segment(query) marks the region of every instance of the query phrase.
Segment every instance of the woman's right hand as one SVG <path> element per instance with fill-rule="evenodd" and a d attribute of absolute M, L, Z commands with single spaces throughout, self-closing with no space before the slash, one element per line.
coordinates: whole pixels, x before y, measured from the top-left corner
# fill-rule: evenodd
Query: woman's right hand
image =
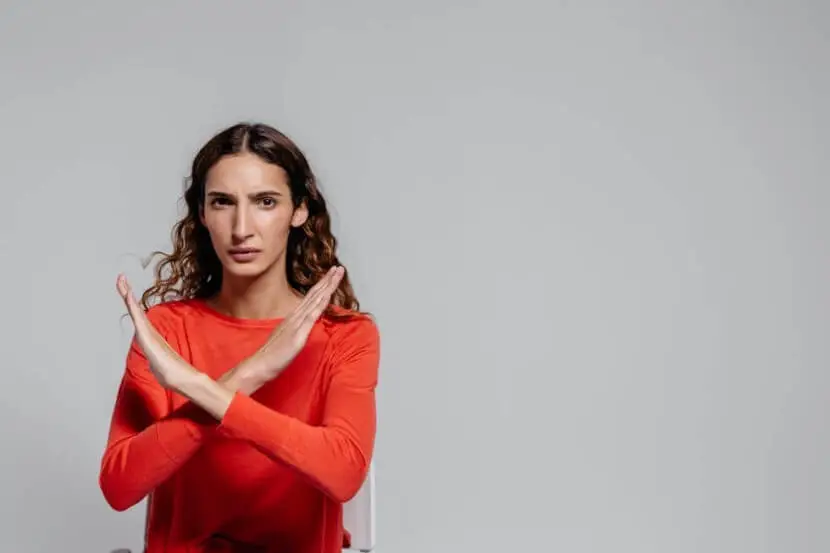
<path fill-rule="evenodd" d="M 179 392 L 179 387 L 194 376 L 199 374 L 192 366 L 187 363 L 173 350 L 156 330 L 137 301 L 125 276 L 119 274 L 116 285 L 117 289 L 127 309 L 135 328 L 135 335 L 134 339 L 148 361 L 150 370 L 162 387 Z"/>
<path fill-rule="evenodd" d="M 242 371 L 247 379 L 253 379 L 260 385 L 276 377 L 292 361 L 305 345 L 314 325 L 328 306 L 343 277 L 345 270 L 339 266 L 331 268 L 326 275 L 311 288 L 294 311 L 276 327 L 266 342 L 259 350 L 236 369 Z"/>

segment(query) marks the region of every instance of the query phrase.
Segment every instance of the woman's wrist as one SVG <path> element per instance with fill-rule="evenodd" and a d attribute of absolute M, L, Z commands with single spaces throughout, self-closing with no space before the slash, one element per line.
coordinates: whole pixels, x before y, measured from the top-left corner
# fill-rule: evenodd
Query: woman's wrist
<path fill-rule="evenodd" d="M 234 396 L 238 392 L 249 396 L 270 380 L 268 373 L 260 360 L 254 356 L 244 361 L 215 380 L 204 373 L 188 366 L 189 370 L 172 372 L 180 375 L 176 382 L 172 383 L 171 388 L 212 415 L 216 419 L 221 421 Z"/>
<path fill-rule="evenodd" d="M 222 420 L 233 399 L 235 392 L 231 387 L 214 380 L 202 372 L 195 371 L 192 375 L 178 384 L 176 391 L 193 403 L 198 405 L 218 421 Z"/>
<path fill-rule="evenodd" d="M 246 395 L 250 395 L 261 387 L 270 379 L 267 375 L 260 361 L 254 356 L 243 361 L 238 365 L 223 375 L 219 380 L 222 385 L 235 392 L 238 391 Z"/>

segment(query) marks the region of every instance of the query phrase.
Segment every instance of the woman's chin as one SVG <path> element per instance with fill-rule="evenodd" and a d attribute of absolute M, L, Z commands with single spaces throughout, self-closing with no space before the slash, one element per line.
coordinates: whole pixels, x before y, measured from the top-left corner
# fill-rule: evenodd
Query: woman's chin
<path fill-rule="evenodd" d="M 233 260 L 227 260 L 224 264 L 224 274 L 229 278 L 250 279 L 259 277 L 268 272 L 272 265 L 265 263 L 261 260 L 241 263 Z"/>
<path fill-rule="evenodd" d="M 247 265 L 239 267 L 226 267 L 225 273 L 228 277 L 242 279 L 249 279 L 258 277 L 266 272 L 264 268 L 254 265 Z"/>

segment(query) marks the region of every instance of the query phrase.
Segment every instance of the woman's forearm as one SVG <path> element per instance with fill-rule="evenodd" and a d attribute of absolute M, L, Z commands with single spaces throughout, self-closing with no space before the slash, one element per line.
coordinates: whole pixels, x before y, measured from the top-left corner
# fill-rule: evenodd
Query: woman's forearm
<path fill-rule="evenodd" d="M 244 362 L 226 373 L 218 379 L 214 380 L 204 373 L 195 370 L 187 372 L 185 377 L 175 385 L 176 391 L 200 407 L 218 421 L 222 421 L 236 391 L 248 396 L 261 387 L 266 382 L 261 375 L 262 371 L 256 370 L 255 360 Z"/>
<path fill-rule="evenodd" d="M 191 400 L 165 415 L 167 400 L 161 387 L 152 377 L 136 379 L 134 373 L 128 370 L 121 384 L 111 424 L 110 438 L 102 460 L 100 475 L 100 485 L 106 499 L 117 510 L 127 509 L 139 501 L 178 470 L 203 444 L 206 438 L 214 431 L 234 391 L 247 395 L 258 389 L 261 383 L 244 365 L 226 372 L 216 381 L 179 360 L 180 366 L 170 374 L 179 374 L 172 389 Z M 137 349 L 132 351 L 133 366 L 139 357 Z"/>
<path fill-rule="evenodd" d="M 169 396 L 150 371 L 146 359 L 135 345 L 128 355 L 127 368 L 121 382 L 113 411 L 107 445 L 102 458 L 99 480 L 102 491 L 109 504 L 117 510 L 127 509 L 139 501 L 178 470 L 202 445 L 217 427 L 216 420 L 194 402 L 188 402 L 169 412 Z"/>
<path fill-rule="evenodd" d="M 222 419 L 233 397 L 233 393 L 226 385 L 214 380 L 205 374 L 199 373 L 186 379 L 182 382 L 176 385 L 177 391 L 192 402 L 200 407 L 218 421 Z"/>

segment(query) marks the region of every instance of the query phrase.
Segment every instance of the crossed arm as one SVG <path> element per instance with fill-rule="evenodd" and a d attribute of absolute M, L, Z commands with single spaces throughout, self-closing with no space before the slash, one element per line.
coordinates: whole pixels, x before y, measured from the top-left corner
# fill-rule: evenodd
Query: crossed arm
<path fill-rule="evenodd" d="M 373 451 L 375 431 L 375 390 L 377 383 L 379 359 L 379 336 L 374 323 L 367 319 L 346 325 L 330 339 L 337 340 L 331 360 L 331 375 L 325 403 L 325 416 L 321 425 L 313 426 L 278 412 L 256 401 L 249 395 L 267 380 L 269 373 L 263 369 L 263 358 L 255 357 L 233 369 L 215 381 L 188 365 L 176 378 L 160 377 L 158 352 L 140 341 L 139 332 L 141 321 L 136 321 L 137 334 L 128 352 L 126 369 L 118 391 L 107 444 L 102 460 L 99 482 L 106 500 L 116 510 L 128 509 L 169 478 L 216 432 L 248 441 L 268 456 L 287 464 L 306 476 L 325 493 L 344 503 L 360 489 Z M 189 400 L 183 405 L 169 413 L 167 391 L 159 379 Z"/>

